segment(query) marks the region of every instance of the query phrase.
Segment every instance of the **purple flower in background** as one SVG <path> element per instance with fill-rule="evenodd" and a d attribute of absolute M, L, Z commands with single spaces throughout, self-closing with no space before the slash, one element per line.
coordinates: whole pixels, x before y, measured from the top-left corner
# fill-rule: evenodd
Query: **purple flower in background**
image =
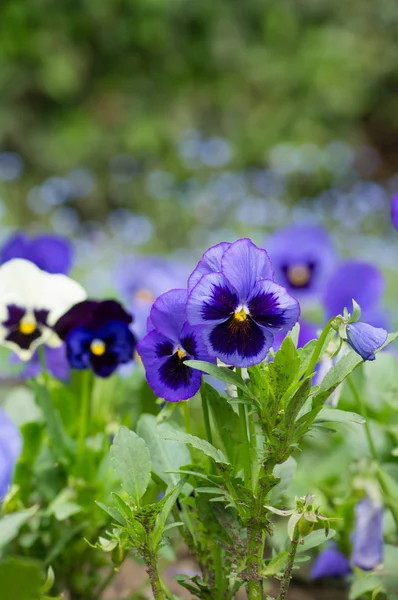
<path fill-rule="evenodd" d="M 187 308 L 188 322 L 192 325 L 202 325 L 204 338 L 209 354 L 219 358 L 225 363 L 240 367 L 251 366 L 264 360 L 273 342 L 275 333 L 283 329 L 288 330 L 297 322 L 300 312 L 298 302 L 288 294 L 284 288 L 272 281 L 273 271 L 266 251 L 257 247 L 248 239 L 241 239 L 230 245 L 222 255 L 220 272 L 204 274 L 189 294 Z"/>
<path fill-rule="evenodd" d="M 303 298 L 321 294 L 328 278 L 336 263 L 337 257 L 335 249 L 328 232 L 320 226 L 310 225 L 291 225 L 275 232 L 267 238 L 265 244 L 275 272 L 275 281 L 282 285 L 295 296 Z"/>
<path fill-rule="evenodd" d="M 116 268 L 114 278 L 116 288 L 135 316 L 133 328 L 138 338 L 142 338 L 146 333 L 146 323 L 152 305 L 156 298 L 170 289 L 185 287 L 189 273 L 189 269 L 184 263 L 165 259 L 159 256 L 135 256 L 124 258 Z"/>
<path fill-rule="evenodd" d="M 72 268 L 73 258 L 73 249 L 72 245 L 67 239 L 57 235 L 48 233 L 40 235 L 34 238 L 30 238 L 25 234 L 21 232 L 15 234 L 5 243 L 0 252 L 0 263 L 4 263 L 15 258 L 22 258 L 34 263 L 42 270 L 54 274 L 68 274 Z"/>
<path fill-rule="evenodd" d="M 352 564 L 364 570 L 371 570 L 378 566 L 383 560 L 383 506 L 377 503 L 369 497 L 365 497 L 355 505 L 355 530 L 353 536 L 353 544 L 351 560 Z"/>
<path fill-rule="evenodd" d="M 337 315 L 343 314 L 344 308 L 350 309 L 353 299 L 358 303 L 361 308 L 361 318 L 367 323 L 376 327 L 387 327 L 386 316 L 380 307 L 380 303 L 385 289 L 385 282 L 384 277 L 380 270 L 372 264 L 356 260 L 348 260 L 337 267 L 328 280 L 323 297 L 323 303 L 325 310 L 327 320 Z"/>
<path fill-rule="evenodd" d="M 201 372 L 193 369 L 184 364 L 186 360 L 203 360 L 209 362 L 216 362 L 209 355 L 202 339 L 201 328 L 189 325 L 186 321 L 187 290 L 177 289 L 165 293 L 158 298 L 152 308 L 150 315 L 150 331 L 138 345 L 138 352 L 145 368 L 148 382 L 157 395 L 171 402 L 188 399 L 195 395 L 201 386 Z"/>
<path fill-rule="evenodd" d="M 54 377 L 65 382 L 69 379 L 70 371 L 69 360 L 68 362 L 65 343 L 62 346 L 55 348 L 44 346 L 45 363 L 47 371 Z M 42 370 L 38 353 L 36 352 L 19 375 L 19 378 L 23 380 L 36 377 Z"/>
<path fill-rule="evenodd" d="M 12 478 L 16 462 L 20 454 L 22 447 L 22 440 L 19 430 L 3 410 L 0 407 L 0 503 L 6 494 L 10 485 Z"/>
<path fill-rule="evenodd" d="M 355 322 L 347 325 L 346 328 L 347 341 L 354 350 L 365 360 L 375 360 L 375 350 L 379 349 L 386 341 L 388 335 L 387 331 L 381 328 L 376 328 L 368 324 L 361 322 Z"/>
<path fill-rule="evenodd" d="M 391 213 L 391 217 L 393 226 L 397 229 L 398 229 L 398 193 L 396 194 L 395 194 L 392 200 Z"/>
<path fill-rule="evenodd" d="M 115 371 L 118 366 L 132 361 L 136 344 L 136 340 L 129 327 L 133 317 L 124 310 L 120 304 L 113 300 L 98 301 L 86 300 L 74 306 L 58 320 L 54 327 L 57 334 L 66 344 L 68 362 L 73 369 L 92 369 L 97 376 L 108 377 Z"/>
<path fill-rule="evenodd" d="M 331 542 L 327 546 L 316 558 L 312 566 L 310 574 L 311 579 L 330 578 L 343 578 L 350 574 L 351 570 L 349 561 L 345 555 L 338 550 L 336 544 Z"/>

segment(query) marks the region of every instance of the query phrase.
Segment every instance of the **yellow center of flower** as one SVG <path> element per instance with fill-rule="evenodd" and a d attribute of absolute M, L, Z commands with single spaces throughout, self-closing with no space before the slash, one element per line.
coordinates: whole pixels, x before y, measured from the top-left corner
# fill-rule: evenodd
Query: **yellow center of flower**
<path fill-rule="evenodd" d="M 180 359 L 184 358 L 186 355 L 186 354 L 184 350 L 180 348 L 177 349 L 177 354 Z"/>
<path fill-rule="evenodd" d="M 241 309 L 236 311 L 234 314 L 234 319 L 239 322 L 245 322 L 248 317 L 248 315 L 244 308 L 242 307 Z"/>
<path fill-rule="evenodd" d="M 311 271 L 308 266 L 299 264 L 288 268 L 287 273 L 287 277 L 290 283 L 295 286 L 300 287 L 304 286 L 308 283 L 311 276 Z"/>
<path fill-rule="evenodd" d="M 144 302 L 153 303 L 154 302 L 156 298 L 155 297 L 151 291 L 147 289 L 139 289 L 134 296 L 135 300 Z"/>
<path fill-rule="evenodd" d="M 102 356 L 106 351 L 106 345 L 102 340 L 98 339 L 94 339 L 91 344 L 90 347 L 91 352 L 96 356 Z"/>
<path fill-rule="evenodd" d="M 36 324 L 34 321 L 28 320 L 24 320 L 26 321 L 21 321 L 19 325 L 19 331 L 24 335 L 29 335 L 33 334 L 36 330 Z"/>

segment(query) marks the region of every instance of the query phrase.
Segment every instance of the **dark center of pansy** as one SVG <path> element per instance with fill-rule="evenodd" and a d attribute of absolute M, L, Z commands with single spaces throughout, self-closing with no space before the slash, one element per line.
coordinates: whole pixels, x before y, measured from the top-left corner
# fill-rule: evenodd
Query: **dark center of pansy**
<path fill-rule="evenodd" d="M 246 321 L 248 319 L 249 313 L 248 309 L 247 308 L 243 306 L 244 307 L 239 307 L 235 310 L 234 315 L 234 320 L 238 322 L 238 323 L 242 323 Z"/>
<path fill-rule="evenodd" d="M 91 353 L 95 356 L 103 356 L 105 353 L 107 349 L 105 342 L 102 340 L 97 338 L 92 341 L 90 345 L 90 349 Z"/>
<path fill-rule="evenodd" d="M 304 262 L 288 265 L 283 265 L 282 269 L 290 286 L 294 288 L 303 288 L 308 287 L 311 283 L 312 278 L 314 273 L 315 265 L 313 262 Z"/>
<path fill-rule="evenodd" d="M 177 352 L 177 354 L 180 359 L 181 360 L 185 358 L 186 358 L 186 353 L 182 348 L 178 347 Z"/>
<path fill-rule="evenodd" d="M 36 330 L 37 329 L 37 325 L 35 321 L 32 319 L 28 318 L 20 321 L 18 328 L 19 332 L 24 335 L 29 336 L 33 334 Z"/>
<path fill-rule="evenodd" d="M 144 289 L 139 289 L 134 295 L 134 300 L 143 302 L 152 303 L 154 302 L 156 298 L 155 297 L 153 293 L 148 289 L 142 288 Z"/>

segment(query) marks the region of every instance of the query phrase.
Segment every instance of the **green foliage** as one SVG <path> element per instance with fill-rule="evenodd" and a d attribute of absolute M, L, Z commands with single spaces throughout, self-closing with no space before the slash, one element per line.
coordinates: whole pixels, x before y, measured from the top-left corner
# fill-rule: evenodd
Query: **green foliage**
<path fill-rule="evenodd" d="M 136 434 L 125 427 L 121 427 L 115 437 L 111 450 L 111 459 L 112 465 L 117 476 L 120 480 L 125 491 L 132 497 L 134 504 L 139 505 L 142 497 L 146 490 L 150 480 L 151 474 L 151 467 L 150 454 L 147 446 L 144 441 Z"/>

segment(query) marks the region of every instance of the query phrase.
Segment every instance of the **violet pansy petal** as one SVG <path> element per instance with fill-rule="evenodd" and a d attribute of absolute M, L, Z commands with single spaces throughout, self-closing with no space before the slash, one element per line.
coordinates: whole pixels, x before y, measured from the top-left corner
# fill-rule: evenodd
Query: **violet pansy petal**
<path fill-rule="evenodd" d="M 268 328 L 272 332 L 284 329 L 288 330 L 292 328 L 298 320 L 300 315 L 300 308 L 298 302 L 282 286 L 268 279 L 258 281 L 252 290 L 248 300 L 248 305 L 249 311 L 254 321 L 263 327 Z"/>
<path fill-rule="evenodd" d="M 43 234 L 30 241 L 29 248 L 29 255 L 24 257 L 33 262 L 43 270 L 49 273 L 58 274 L 63 274 L 67 275 L 71 270 L 73 262 L 73 246 L 67 239 L 53 234 Z"/>
<path fill-rule="evenodd" d="M 145 369 L 155 364 L 155 365 L 164 359 L 170 357 L 175 351 L 175 347 L 174 342 L 167 337 L 155 330 L 151 330 L 137 345 L 137 351 L 141 359 Z"/>
<path fill-rule="evenodd" d="M 187 291 L 184 289 L 174 289 L 163 294 L 156 300 L 151 309 L 150 318 L 157 331 L 177 342 L 182 328 L 186 320 Z"/>
<path fill-rule="evenodd" d="M 201 373 L 180 363 L 176 353 L 172 356 L 163 360 L 157 365 L 146 371 L 147 379 L 149 384 L 155 393 L 160 397 L 170 402 L 177 402 L 181 400 L 187 400 L 192 397 L 199 391 L 201 384 Z"/>
<path fill-rule="evenodd" d="M 383 295 L 385 287 L 385 280 L 381 271 L 375 266 L 369 263 L 356 260 L 349 260 L 339 265 L 332 274 L 326 286 L 323 301 L 324 306 L 326 310 L 326 316 L 328 319 L 339 314 L 342 314 L 345 306 L 350 312 L 353 298 L 359 304 L 363 312 L 375 308 L 380 301 Z"/>
<path fill-rule="evenodd" d="M 188 279 L 188 292 L 192 291 L 192 290 L 199 281 L 203 275 L 213 273 L 221 272 L 221 261 L 225 252 L 232 244 L 228 242 L 222 242 L 208 249 L 203 255 L 197 266 Z"/>
<path fill-rule="evenodd" d="M 269 257 L 266 251 L 257 247 L 249 238 L 243 238 L 233 243 L 225 252 L 222 258 L 222 272 L 228 280 L 238 295 L 240 301 L 244 302 L 250 294 L 254 286 L 259 279 L 273 278 L 273 271 Z"/>
<path fill-rule="evenodd" d="M 371 570 L 378 566 L 383 560 L 383 507 L 368 497 L 366 497 L 355 505 L 355 529 L 353 537 L 353 544 L 351 560 L 353 565 L 365 570 Z"/>
<path fill-rule="evenodd" d="M 346 556 L 339 551 L 334 544 L 330 544 L 329 547 L 322 551 L 315 560 L 310 573 L 311 579 L 330 578 L 343 578 L 350 574 L 351 570 L 350 563 Z"/>
<path fill-rule="evenodd" d="M 187 306 L 187 316 L 188 322 L 192 325 L 205 325 L 210 323 L 215 324 L 223 322 L 231 316 L 240 303 L 237 295 L 226 278 L 221 273 L 214 273 L 212 274 L 204 275 L 189 295 Z"/>
<path fill-rule="evenodd" d="M 391 211 L 391 217 L 392 223 L 396 230 L 397 228 L 398 230 L 398 193 L 396 194 L 395 194 L 392 200 Z"/>
<path fill-rule="evenodd" d="M 388 335 L 387 331 L 381 328 L 376 328 L 363 322 L 350 323 L 346 328 L 347 340 L 351 347 L 365 360 L 375 360 L 375 351 L 381 347 L 386 342 Z"/>

